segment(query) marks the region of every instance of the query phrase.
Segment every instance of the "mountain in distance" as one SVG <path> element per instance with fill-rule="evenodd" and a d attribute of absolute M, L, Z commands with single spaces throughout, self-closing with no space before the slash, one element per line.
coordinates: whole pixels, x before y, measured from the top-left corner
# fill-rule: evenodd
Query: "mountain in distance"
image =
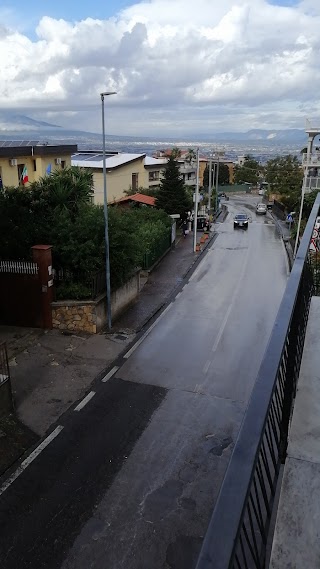
<path fill-rule="evenodd" d="M 47 122 L 33 119 L 25 115 L 4 111 L 0 112 L 0 134 L 14 133 L 21 132 L 36 131 L 44 129 L 61 129 L 58 125 L 51 124 Z"/>
<path fill-rule="evenodd" d="M 245 132 L 232 132 L 218 133 L 212 136 L 214 139 L 222 142 L 255 141 L 282 143 L 298 143 L 306 141 L 306 134 L 304 130 L 300 129 L 267 130 L 265 129 L 252 129 Z"/>
<path fill-rule="evenodd" d="M 245 142 L 254 141 L 282 143 L 299 143 L 306 140 L 306 133 L 301 129 L 284 129 L 280 130 L 252 129 L 245 132 L 228 132 L 197 134 L 170 136 L 163 135 L 159 136 L 121 136 L 109 135 L 105 139 L 116 140 L 137 141 L 139 140 L 143 142 L 156 140 L 172 142 L 180 140 L 190 142 L 194 141 L 223 142 Z M 58 131 L 63 138 L 76 137 L 98 138 L 102 134 L 96 133 L 91 133 L 83 131 L 66 129 L 60 126 L 31 118 L 29 116 L 9 111 L 0 111 L 0 136 L 21 133 L 23 139 L 28 131 L 40 135 L 53 134 L 53 131 Z"/>

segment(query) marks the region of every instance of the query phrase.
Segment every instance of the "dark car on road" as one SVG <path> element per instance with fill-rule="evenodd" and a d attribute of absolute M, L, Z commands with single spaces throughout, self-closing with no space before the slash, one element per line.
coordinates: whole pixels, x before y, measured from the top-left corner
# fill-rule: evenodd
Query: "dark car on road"
<path fill-rule="evenodd" d="M 247 229 L 248 229 L 249 219 L 248 215 L 245 213 L 239 213 L 234 216 L 234 229 L 238 228 Z"/>
<path fill-rule="evenodd" d="M 223 199 L 227 201 L 229 200 L 229 196 L 226 193 L 222 192 L 220 193 L 218 193 L 218 198 Z"/>

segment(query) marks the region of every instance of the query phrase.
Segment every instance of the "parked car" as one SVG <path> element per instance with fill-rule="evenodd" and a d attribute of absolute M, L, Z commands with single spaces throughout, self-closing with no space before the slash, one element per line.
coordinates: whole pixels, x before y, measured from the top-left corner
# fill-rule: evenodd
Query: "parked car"
<path fill-rule="evenodd" d="M 258 203 L 256 207 L 256 213 L 262 215 L 266 215 L 267 211 L 267 207 L 266 204 L 262 203 Z"/>
<path fill-rule="evenodd" d="M 234 216 L 234 229 L 239 228 L 248 229 L 249 218 L 247 214 L 245 213 L 239 213 Z"/>

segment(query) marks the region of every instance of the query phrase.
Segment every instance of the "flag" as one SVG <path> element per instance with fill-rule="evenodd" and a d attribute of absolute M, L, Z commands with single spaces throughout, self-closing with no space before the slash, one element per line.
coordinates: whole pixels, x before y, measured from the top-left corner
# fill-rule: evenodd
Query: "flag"
<path fill-rule="evenodd" d="M 23 185 L 27 183 L 28 181 L 28 175 L 27 168 L 25 165 L 22 172 L 22 183 Z"/>
<path fill-rule="evenodd" d="M 46 174 L 49 175 L 51 172 L 51 163 L 47 166 L 46 170 Z"/>

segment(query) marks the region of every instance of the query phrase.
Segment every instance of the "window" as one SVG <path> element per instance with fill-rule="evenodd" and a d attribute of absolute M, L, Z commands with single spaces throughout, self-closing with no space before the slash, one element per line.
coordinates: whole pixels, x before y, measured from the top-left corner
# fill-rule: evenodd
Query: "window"
<path fill-rule="evenodd" d="M 23 185 L 22 178 L 23 171 L 24 167 L 24 164 L 18 164 L 18 168 L 17 166 L 18 172 L 18 181 L 19 185 Z"/>
<path fill-rule="evenodd" d="M 132 190 L 136 192 L 137 192 L 138 188 L 138 173 L 133 173 L 132 176 Z"/>
<path fill-rule="evenodd" d="M 150 171 L 149 174 L 149 179 L 150 183 L 152 181 L 158 181 L 160 176 L 160 171 Z"/>
<path fill-rule="evenodd" d="M 64 169 L 66 165 L 66 161 L 65 160 L 61 160 L 61 168 Z"/>

